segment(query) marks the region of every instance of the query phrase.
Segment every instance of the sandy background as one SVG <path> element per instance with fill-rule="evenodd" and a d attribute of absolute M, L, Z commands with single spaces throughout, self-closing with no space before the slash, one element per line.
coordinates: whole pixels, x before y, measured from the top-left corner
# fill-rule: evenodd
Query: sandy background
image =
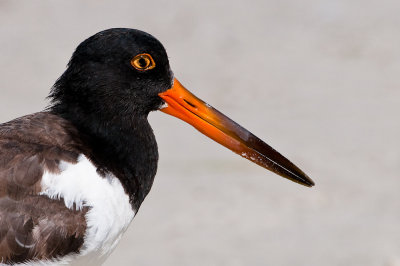
<path fill-rule="evenodd" d="M 48 104 L 45 98 L 51 86 L 63 71 L 75 47 L 86 38 L 103 29 L 114 27 L 130 27 L 149 31 L 167 47 L 173 71 L 185 86 L 266 141 L 291 159 L 314 179 L 317 187 L 308 189 L 287 181 L 237 156 L 209 140 L 181 121 L 160 113 L 151 114 L 150 119 L 159 143 L 160 157 L 159 169 L 153 189 L 118 247 L 105 265 L 175 265 L 216 265 L 220 266 L 263 265 L 288 266 L 333 265 L 391 266 L 400 265 L 400 140 L 400 1 L 316 1 L 215 1 L 212 5 L 195 0 L 177 2 L 165 1 L 34 1 L 0 0 L 0 122 L 41 110 Z"/>

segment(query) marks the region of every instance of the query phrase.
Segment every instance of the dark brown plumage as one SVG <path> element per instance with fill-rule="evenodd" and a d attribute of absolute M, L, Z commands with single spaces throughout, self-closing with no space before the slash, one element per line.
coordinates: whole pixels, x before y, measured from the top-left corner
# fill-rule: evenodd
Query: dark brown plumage
<path fill-rule="evenodd" d="M 73 138 L 77 133 L 73 126 L 65 120 L 49 113 L 42 112 L 20 118 L 0 125 L 0 255 L 3 263 L 13 263 L 34 260 L 49 259 L 68 254 L 72 252 L 77 252 L 83 243 L 86 226 L 85 215 L 89 209 L 85 208 L 81 211 L 68 209 L 62 199 L 53 199 L 40 195 L 42 189 L 40 184 L 44 170 L 56 173 L 60 171 L 58 165 L 61 160 L 75 164 L 82 147 L 77 141 L 78 138 Z"/>

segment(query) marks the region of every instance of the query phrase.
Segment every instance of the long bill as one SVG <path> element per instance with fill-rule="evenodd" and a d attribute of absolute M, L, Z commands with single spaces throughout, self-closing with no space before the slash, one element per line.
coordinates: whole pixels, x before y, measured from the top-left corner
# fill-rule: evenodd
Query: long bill
<path fill-rule="evenodd" d="M 306 174 L 286 158 L 267 144 L 247 130 L 191 93 L 175 78 L 174 83 L 172 87 L 166 91 L 158 95 L 167 103 L 167 107 L 162 108 L 161 111 L 181 119 L 190 124 L 202 133 L 229 149 L 243 157 L 283 177 L 305 186 L 311 187 L 315 184 Z"/>

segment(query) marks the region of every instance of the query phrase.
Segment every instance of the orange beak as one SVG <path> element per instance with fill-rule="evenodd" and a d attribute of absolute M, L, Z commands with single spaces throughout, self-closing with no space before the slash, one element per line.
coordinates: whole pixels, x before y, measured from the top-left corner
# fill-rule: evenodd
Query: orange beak
<path fill-rule="evenodd" d="M 279 175 L 302 185 L 310 187 L 315 183 L 301 170 L 278 152 L 248 131 L 220 112 L 198 98 L 181 85 L 177 79 L 174 79 L 174 83 L 172 87 L 166 91 L 158 95 L 166 102 L 168 106 L 160 110 L 163 112 L 179 118 L 193 126 L 202 133 L 241 156 Z"/>

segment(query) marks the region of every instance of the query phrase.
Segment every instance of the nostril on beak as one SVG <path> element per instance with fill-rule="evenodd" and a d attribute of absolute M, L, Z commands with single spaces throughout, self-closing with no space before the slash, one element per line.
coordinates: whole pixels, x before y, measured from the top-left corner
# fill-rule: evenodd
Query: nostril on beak
<path fill-rule="evenodd" d="M 196 106 L 190 102 L 185 99 L 183 99 L 186 103 L 192 107 L 197 109 L 197 106 Z"/>

